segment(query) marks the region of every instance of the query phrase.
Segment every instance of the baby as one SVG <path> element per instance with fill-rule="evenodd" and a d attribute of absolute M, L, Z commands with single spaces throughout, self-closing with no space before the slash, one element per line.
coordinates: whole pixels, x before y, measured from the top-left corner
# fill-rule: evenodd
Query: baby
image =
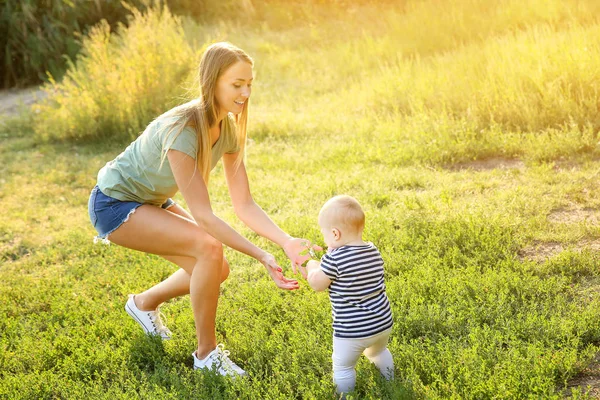
<path fill-rule="evenodd" d="M 362 240 L 365 218 L 364 212 L 356 199 L 345 195 L 340 195 L 332 198 L 326 202 L 319 213 L 318 223 L 329 251 L 319 261 L 311 260 L 307 263 L 308 283 L 316 291 L 322 291 L 328 288 L 332 307 L 333 325 L 333 377 L 338 393 L 346 393 L 354 389 L 356 377 L 355 367 L 362 352 L 375 365 L 386 379 L 392 379 L 394 375 L 393 358 L 387 346 L 393 322 L 390 306 L 385 290 L 383 260 L 377 248 L 371 243 Z"/>

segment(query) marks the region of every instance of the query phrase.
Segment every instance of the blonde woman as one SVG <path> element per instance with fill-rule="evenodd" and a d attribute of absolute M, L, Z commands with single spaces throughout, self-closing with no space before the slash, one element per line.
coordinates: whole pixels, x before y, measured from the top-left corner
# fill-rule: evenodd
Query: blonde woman
<path fill-rule="evenodd" d="M 274 256 L 250 242 L 213 213 L 207 188 L 209 173 L 221 157 L 235 214 L 252 230 L 282 247 L 292 263 L 293 273 L 298 267 L 305 276 L 305 271 L 300 265 L 310 257 L 300 255 L 311 242 L 292 237 L 281 230 L 253 200 L 243 160 L 249 100 L 253 78 L 253 61 L 244 51 L 228 43 L 216 43 L 206 49 L 199 67 L 200 94 L 199 98 L 170 110 L 153 121 L 137 139 L 118 156 L 99 170 L 97 184 L 90 194 L 89 207 L 90 220 L 98 233 L 97 238 L 136 250 L 159 255 L 181 267 L 175 273 L 162 282 L 137 295 L 130 295 L 125 307 L 129 315 L 140 324 L 147 333 L 170 339 L 170 332 L 163 324 L 158 312 L 159 305 L 168 300 L 189 293 L 196 326 L 197 348 L 193 355 L 195 369 L 216 367 L 222 375 L 240 376 L 246 373 L 228 358 L 229 352 L 215 342 L 215 321 L 220 285 L 229 275 L 229 265 L 223 254 L 223 244 L 252 257 L 262 263 L 277 286 L 285 290 L 298 289 L 298 281 L 285 277 Z M 170 199 L 177 191 L 181 192 L 192 215 Z"/>

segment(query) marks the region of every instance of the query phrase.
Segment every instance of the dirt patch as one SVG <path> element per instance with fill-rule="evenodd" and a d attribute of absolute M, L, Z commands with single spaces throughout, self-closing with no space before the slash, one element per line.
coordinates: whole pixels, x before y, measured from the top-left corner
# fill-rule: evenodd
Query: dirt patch
<path fill-rule="evenodd" d="M 16 238 L 4 243 L 0 241 L 0 266 L 2 262 L 11 261 L 15 261 L 23 257 L 29 256 L 32 252 L 30 247 L 22 242 L 21 238 Z"/>
<path fill-rule="evenodd" d="M 525 164 L 523 161 L 515 159 L 508 159 L 499 157 L 482 160 L 477 160 L 469 162 L 464 163 L 460 163 L 450 166 L 449 169 L 454 170 L 464 170 L 483 171 L 497 169 L 516 169 L 521 170 L 525 169 Z"/>
<path fill-rule="evenodd" d="M 562 244 L 558 242 L 536 242 L 531 245 L 519 250 L 518 255 L 521 260 L 529 260 L 539 262 L 543 262 L 557 255 L 563 251 L 568 249 L 573 251 L 580 252 L 586 249 L 594 251 L 600 251 L 600 239 L 585 239 L 574 244 Z"/>
<path fill-rule="evenodd" d="M 600 239 L 595 239 L 597 240 L 584 240 L 580 242 L 581 248 L 588 248 L 591 250 L 596 251 L 600 251 Z"/>
<path fill-rule="evenodd" d="M 596 225 L 600 223 L 600 210 L 592 208 L 578 208 L 570 209 L 560 208 L 553 211 L 548 215 L 548 221 L 554 223 L 562 223 L 567 224 L 584 222 L 590 224 Z"/>
<path fill-rule="evenodd" d="M 587 393 L 591 397 L 595 399 L 600 399 L 600 353 L 597 353 L 593 361 L 578 375 L 569 382 L 567 387 L 566 398 L 571 398 L 573 389 L 578 388 Z"/>
<path fill-rule="evenodd" d="M 14 115 L 18 114 L 19 108 L 22 106 L 29 106 L 47 96 L 39 87 L 31 87 L 33 88 L 0 90 L 0 114 L 9 115 Z"/>
<path fill-rule="evenodd" d="M 554 162 L 553 170 L 559 172 L 573 172 L 579 170 L 580 166 L 580 164 L 574 161 L 566 160 L 559 160 Z"/>
<path fill-rule="evenodd" d="M 558 254 L 564 250 L 563 244 L 556 242 L 538 242 L 522 249 L 518 253 L 520 260 L 530 260 L 538 262 L 542 262 Z"/>

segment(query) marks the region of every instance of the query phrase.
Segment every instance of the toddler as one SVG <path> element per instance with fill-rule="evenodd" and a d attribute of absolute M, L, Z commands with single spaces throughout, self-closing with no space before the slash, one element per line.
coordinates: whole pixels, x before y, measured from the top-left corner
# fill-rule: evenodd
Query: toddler
<path fill-rule="evenodd" d="M 393 322 L 389 301 L 385 292 L 383 260 L 377 248 L 371 243 L 362 241 L 365 217 L 363 210 L 357 200 L 349 196 L 342 195 L 333 197 L 324 204 L 318 216 L 318 223 L 328 249 L 321 261 L 311 260 L 307 263 L 308 283 L 316 291 L 322 291 L 328 288 L 333 318 L 333 377 L 338 393 L 347 393 L 354 389 L 356 377 L 355 367 L 362 353 L 374 363 L 386 379 L 392 379 L 394 375 L 393 358 L 387 346 Z"/>

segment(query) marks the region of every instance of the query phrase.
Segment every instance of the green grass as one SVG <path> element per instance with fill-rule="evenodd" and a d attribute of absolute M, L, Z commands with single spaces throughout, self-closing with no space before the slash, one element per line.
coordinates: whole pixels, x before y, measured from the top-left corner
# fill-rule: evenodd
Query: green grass
<path fill-rule="evenodd" d="M 155 10 L 115 36 L 98 28 L 64 81 L 48 86 L 49 96 L 28 115 L 3 123 L 0 147 L 0 281 L 0 398 L 150 398 L 333 399 L 335 391 L 331 378 L 331 318 L 327 295 L 312 292 L 304 281 L 299 292 L 279 292 L 254 260 L 227 249 L 232 272 L 222 289 L 217 318 L 217 336 L 232 352 L 233 359 L 249 372 L 250 379 L 234 382 L 190 369 L 195 340 L 193 320 L 187 297 L 172 301 L 162 307 L 175 339 L 165 344 L 146 338 L 122 310 L 127 293 L 136 293 L 168 276 L 176 267 L 158 258 L 113 246 L 95 245 L 85 206 L 98 169 L 111 160 L 160 109 L 185 98 L 201 48 L 211 40 L 226 39 L 246 49 L 256 59 L 256 81 L 251 108 L 247 162 L 253 197 L 286 232 L 321 243 L 316 217 L 322 203 L 335 194 L 348 193 L 363 203 L 367 216 L 365 238 L 378 245 L 386 262 L 386 280 L 395 320 L 390 347 L 395 359 L 397 380 L 387 384 L 365 359 L 358 364 L 357 399 L 526 398 L 563 398 L 568 381 L 583 370 L 600 345 L 600 254 L 582 243 L 600 240 L 600 226 L 594 222 L 562 222 L 548 217 L 558 210 L 580 209 L 600 213 L 597 103 L 598 25 L 593 1 L 453 1 L 444 9 L 434 0 L 410 2 L 380 18 L 381 5 L 352 6 L 343 18 L 332 19 L 332 8 L 314 5 L 301 11 L 313 16 L 313 23 L 281 27 L 274 19 L 251 25 L 182 23 Z M 220 165 L 210 177 L 213 210 L 254 241 L 272 251 L 284 265 L 283 252 L 246 229 L 233 215 Z M 560 243 L 567 249 L 541 263 L 520 257 L 520 250 L 534 243 Z M 468 169 L 469 161 L 493 157 L 524 160 L 522 168 Z M 158 43 L 168 58 L 148 51 Z M 586 398 L 583 389 L 574 391 L 574 398 Z M 158 26 L 163 35 L 158 39 L 150 33 Z M 149 78 L 160 72 L 159 84 Z"/>

